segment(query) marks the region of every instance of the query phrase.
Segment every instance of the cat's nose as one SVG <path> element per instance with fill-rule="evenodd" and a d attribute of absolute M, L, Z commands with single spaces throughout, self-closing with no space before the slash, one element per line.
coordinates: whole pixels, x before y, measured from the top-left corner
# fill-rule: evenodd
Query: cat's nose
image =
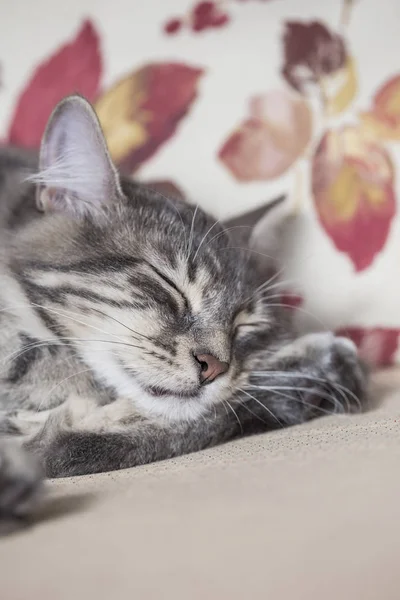
<path fill-rule="evenodd" d="M 209 383 L 215 380 L 218 376 L 223 374 L 228 371 L 229 366 L 228 363 L 220 361 L 219 359 L 214 356 L 210 354 L 195 354 L 195 357 L 201 368 L 200 376 L 201 384 Z"/>

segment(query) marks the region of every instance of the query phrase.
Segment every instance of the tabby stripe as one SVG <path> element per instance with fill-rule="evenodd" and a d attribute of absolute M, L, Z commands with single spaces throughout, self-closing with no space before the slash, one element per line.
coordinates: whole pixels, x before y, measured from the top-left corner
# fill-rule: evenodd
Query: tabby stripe
<path fill-rule="evenodd" d="M 46 310 L 41 307 L 35 305 L 43 303 L 42 302 L 41 288 L 38 286 L 30 282 L 20 274 L 16 273 L 16 277 L 23 288 L 31 304 L 33 310 L 48 330 L 58 337 L 63 337 L 66 335 L 55 319 L 46 312 Z"/>
<path fill-rule="evenodd" d="M 188 311 L 189 307 L 189 303 L 186 297 L 176 285 L 175 283 L 153 266 L 149 264 L 150 268 L 165 282 L 172 288 L 177 292 L 184 302 L 185 307 Z"/>
<path fill-rule="evenodd" d="M 20 435 L 21 433 L 20 429 L 17 426 L 12 420 L 7 417 L 3 419 L 1 416 L 0 421 L 0 436 L 5 435 Z"/>
<path fill-rule="evenodd" d="M 130 276 L 129 279 L 129 283 L 134 287 L 140 289 L 140 291 L 145 296 L 148 301 L 152 298 L 155 298 L 166 307 L 168 307 L 175 315 L 179 313 L 179 305 L 176 299 L 166 288 L 156 281 L 152 279 L 150 279 L 148 275 L 138 273 Z"/>
<path fill-rule="evenodd" d="M 144 262 L 133 257 L 113 255 L 103 255 L 98 257 L 65 264 L 44 263 L 39 261 L 30 261 L 27 265 L 27 269 L 33 269 L 45 271 L 56 271 L 61 272 L 80 271 L 84 273 L 101 273 L 109 271 L 117 271 L 127 268 Z"/>
<path fill-rule="evenodd" d="M 106 297 L 108 296 L 103 296 L 85 288 L 80 288 L 64 285 L 56 287 L 48 288 L 34 284 L 40 291 L 41 294 L 54 302 L 60 303 L 66 306 L 66 296 L 71 295 L 90 301 L 101 304 L 105 304 L 117 308 L 129 308 L 133 309 L 138 308 L 142 308 L 143 304 L 132 301 L 124 300 L 117 300 Z"/>
<path fill-rule="evenodd" d="M 37 360 L 41 357 L 42 353 L 40 348 L 33 346 L 24 350 L 25 346 L 30 346 L 40 341 L 24 334 L 20 334 L 19 337 L 22 345 L 20 354 L 14 359 L 6 380 L 7 382 L 15 384 L 27 374 Z"/>

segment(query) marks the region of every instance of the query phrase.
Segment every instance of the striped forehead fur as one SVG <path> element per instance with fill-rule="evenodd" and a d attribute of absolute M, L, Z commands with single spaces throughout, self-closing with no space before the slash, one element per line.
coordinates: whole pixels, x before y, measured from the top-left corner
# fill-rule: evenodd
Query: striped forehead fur
<path fill-rule="evenodd" d="M 57 336 L 68 341 L 96 377 L 119 394 L 130 396 L 153 413 L 176 419 L 198 415 L 199 406 L 221 401 L 232 386 L 232 375 L 238 371 L 247 346 L 244 342 L 235 349 L 234 342 L 241 334 L 234 331 L 234 319 L 249 291 L 243 275 L 243 257 L 240 249 L 229 248 L 230 241 L 222 226 L 201 210 L 180 202 L 175 203 L 150 190 L 122 178 L 122 185 L 112 164 L 96 117 L 85 101 L 67 99 L 55 111 L 46 130 L 42 145 L 39 172 L 30 178 L 51 208 L 71 214 L 92 214 L 112 202 L 107 226 L 97 227 L 97 219 L 44 218 L 42 236 L 35 236 L 34 258 L 20 265 L 21 281 L 35 314 Z M 205 354 L 236 366 L 228 376 L 209 387 L 201 386 L 201 372 L 196 356 Z M 160 398 L 152 392 L 162 389 Z M 61 252 L 59 248 L 61 238 L 64 244 Z"/>

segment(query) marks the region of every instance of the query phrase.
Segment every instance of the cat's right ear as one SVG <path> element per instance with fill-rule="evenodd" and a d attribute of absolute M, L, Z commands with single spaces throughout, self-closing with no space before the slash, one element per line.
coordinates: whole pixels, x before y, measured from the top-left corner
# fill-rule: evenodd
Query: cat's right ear
<path fill-rule="evenodd" d="M 249 247 L 257 252 L 263 253 L 271 257 L 272 260 L 279 260 L 287 232 L 294 217 L 291 199 L 285 196 L 281 196 L 269 202 L 258 219 L 254 222 L 249 239 Z"/>
<path fill-rule="evenodd" d="M 224 225 L 230 230 L 230 234 L 234 240 L 239 244 L 247 247 L 259 254 L 274 258 L 279 255 L 280 246 L 283 240 L 285 232 L 291 219 L 293 212 L 291 204 L 286 196 L 282 195 L 268 202 L 268 204 L 262 207 L 225 222 Z"/>
<path fill-rule="evenodd" d="M 45 211 L 54 211 L 68 213 L 77 217 L 88 215 L 94 216 L 104 213 L 102 209 L 123 197 L 118 174 L 111 160 L 101 127 L 95 112 L 90 103 L 78 94 L 66 98 L 57 105 L 50 118 L 42 140 L 39 163 L 39 173 L 29 179 L 37 184 L 36 202 L 39 209 Z"/>

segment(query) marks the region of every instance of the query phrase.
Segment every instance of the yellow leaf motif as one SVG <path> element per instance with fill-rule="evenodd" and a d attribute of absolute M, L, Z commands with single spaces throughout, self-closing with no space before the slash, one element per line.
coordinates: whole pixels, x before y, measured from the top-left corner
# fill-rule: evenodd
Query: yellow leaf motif
<path fill-rule="evenodd" d="M 124 79 L 117 84 L 96 103 L 95 107 L 105 135 L 111 155 L 114 161 L 118 162 L 131 150 L 141 146 L 147 141 L 147 132 L 140 114 L 140 105 L 143 100 L 143 92 L 137 84 L 136 79 L 130 76 Z"/>
<path fill-rule="evenodd" d="M 400 75 L 395 75 L 382 86 L 375 95 L 373 101 L 371 109 L 361 114 L 360 117 L 364 127 L 374 139 L 389 141 L 400 141 Z"/>
<path fill-rule="evenodd" d="M 326 110 L 328 116 L 334 116 L 341 113 L 351 104 L 357 93 L 358 89 L 357 76 L 354 59 L 350 56 L 348 56 L 344 67 L 332 75 L 324 77 L 321 83 L 324 93 L 326 101 Z"/>
<path fill-rule="evenodd" d="M 197 90 L 200 76 L 204 73 L 202 69 L 181 63 L 150 63 L 130 73 L 102 94 L 95 104 L 95 108 L 104 131 L 111 155 L 117 167 L 126 172 L 134 172 L 157 151 L 160 146 L 173 136 L 180 122 L 187 114 L 191 105 L 197 96 Z"/>
<path fill-rule="evenodd" d="M 328 212 L 333 210 L 337 217 L 344 221 L 348 221 L 352 219 L 357 209 L 357 199 L 361 188 L 359 176 L 355 167 L 350 164 L 344 164 L 332 183 L 328 192 L 328 197 L 331 205 Z"/>

